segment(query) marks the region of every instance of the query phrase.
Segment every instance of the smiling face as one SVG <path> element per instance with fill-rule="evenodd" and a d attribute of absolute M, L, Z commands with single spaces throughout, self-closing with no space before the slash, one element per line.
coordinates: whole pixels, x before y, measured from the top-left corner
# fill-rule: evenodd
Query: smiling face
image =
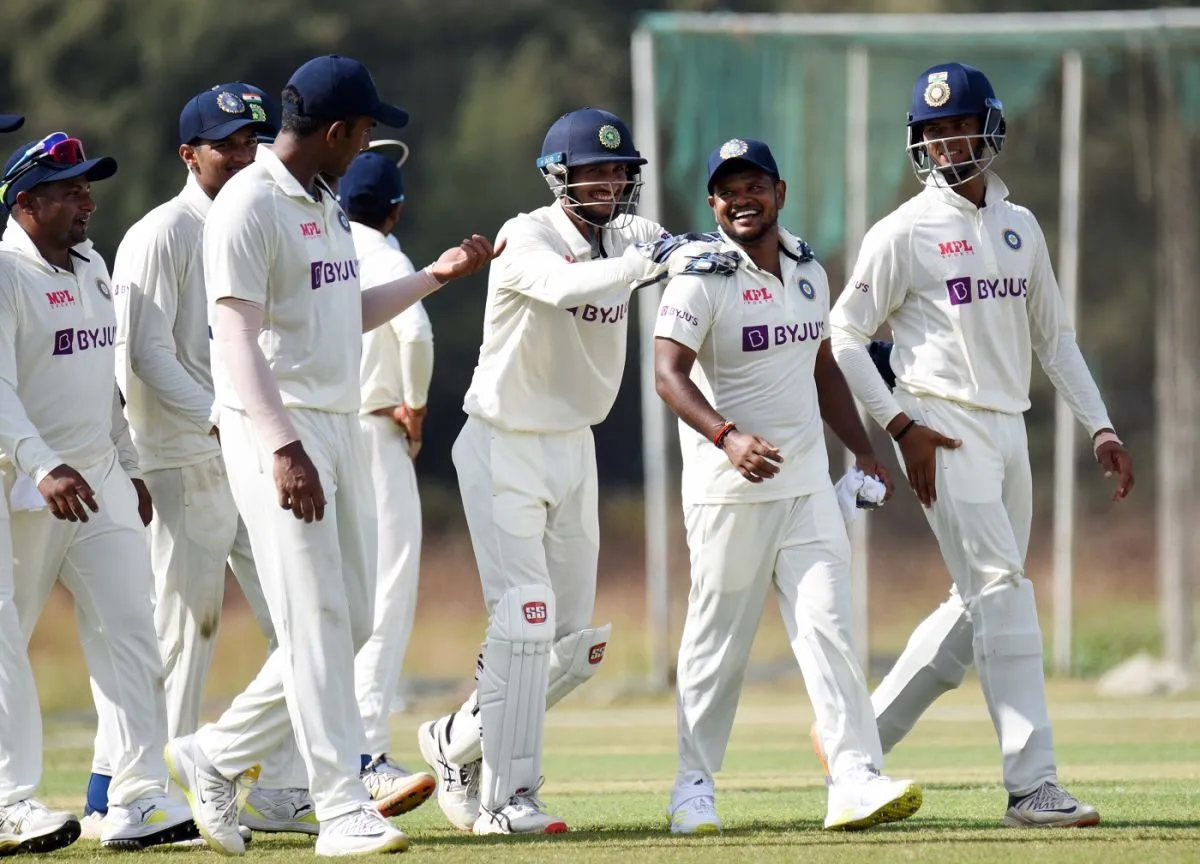
<path fill-rule="evenodd" d="M 603 225 L 608 223 L 616 213 L 630 180 L 631 164 L 623 162 L 603 162 L 570 168 L 567 190 L 568 197 L 577 203 L 573 208 L 581 219 L 594 224 Z"/>
<path fill-rule="evenodd" d="M 977 115 L 960 115 L 931 120 L 924 123 L 921 132 L 926 149 L 933 163 L 944 171 L 949 171 L 964 177 L 976 171 L 974 163 L 980 158 L 983 146 L 982 131 L 982 118 Z"/>
<path fill-rule="evenodd" d="M 210 197 L 214 197 L 234 175 L 254 161 L 258 140 L 254 128 L 248 126 L 234 132 L 225 138 L 217 141 L 200 140 L 192 144 L 181 145 L 179 153 L 201 186 Z"/>
<path fill-rule="evenodd" d="M 708 201 L 718 224 L 732 240 L 742 245 L 756 243 L 776 227 L 779 211 L 785 204 L 786 184 L 765 171 L 743 162 L 718 172 L 712 179 L 712 188 Z"/>
<path fill-rule="evenodd" d="M 90 217 L 97 207 L 91 193 L 91 184 L 84 176 L 63 181 L 44 183 L 18 195 L 14 211 L 22 225 L 40 246 L 44 244 L 51 249 L 64 250 L 86 241 Z"/>

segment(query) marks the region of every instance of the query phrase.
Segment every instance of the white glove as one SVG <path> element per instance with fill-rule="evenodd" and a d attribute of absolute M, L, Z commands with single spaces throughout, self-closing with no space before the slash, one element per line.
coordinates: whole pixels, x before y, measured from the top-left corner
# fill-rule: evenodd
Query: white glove
<path fill-rule="evenodd" d="M 845 522 L 850 525 L 860 516 L 862 510 L 876 509 L 883 505 L 886 495 L 886 486 L 876 478 L 865 474 L 856 467 L 851 467 L 847 472 L 835 485 L 835 491 Z"/>
<path fill-rule="evenodd" d="M 713 236 L 708 234 L 685 233 L 675 235 L 667 235 L 655 241 L 645 241 L 633 244 L 625 250 L 622 256 L 630 260 L 634 272 L 639 273 L 635 279 L 639 288 L 660 281 L 668 276 L 668 266 L 675 251 L 694 244 L 697 252 L 718 248 L 713 243 Z M 680 259 L 677 266 L 682 267 L 684 259 Z"/>
<path fill-rule="evenodd" d="M 10 495 L 10 502 L 12 511 L 34 511 L 47 508 L 46 502 L 29 475 L 18 471 Z"/>

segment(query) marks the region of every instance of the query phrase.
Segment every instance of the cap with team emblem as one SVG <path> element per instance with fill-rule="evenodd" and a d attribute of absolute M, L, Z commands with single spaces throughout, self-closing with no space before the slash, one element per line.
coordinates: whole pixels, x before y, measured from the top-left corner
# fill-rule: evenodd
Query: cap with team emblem
<path fill-rule="evenodd" d="M 221 85 L 223 89 L 229 89 L 237 92 L 240 96 L 250 107 L 253 114 L 257 117 L 262 116 L 269 128 L 258 129 L 258 139 L 260 143 L 269 143 L 273 141 L 278 132 L 281 125 L 281 117 L 277 101 L 268 96 L 265 91 L 254 85 L 243 82 L 232 82 L 225 85 Z"/>
<path fill-rule="evenodd" d="M 399 128 L 406 125 L 409 118 L 404 110 L 383 102 L 380 98 L 373 80 L 367 68 L 357 60 L 339 55 L 326 55 L 310 60 L 297 69 L 288 81 L 288 85 L 296 91 L 295 97 L 284 105 L 288 110 L 301 117 L 335 120 L 351 116 L 369 116 L 384 126 Z"/>
<path fill-rule="evenodd" d="M 759 140 L 735 138 L 727 141 L 711 153 L 708 159 L 708 190 L 711 194 L 714 177 L 727 166 L 732 166 L 738 163 L 745 163 L 763 170 L 777 180 L 780 176 L 777 164 L 767 144 Z"/>
<path fill-rule="evenodd" d="M 914 84 L 908 122 L 912 125 L 939 118 L 967 115 L 982 115 L 990 108 L 1000 108 L 1000 103 L 990 82 L 980 70 L 962 63 L 951 62 L 928 68 L 918 76 Z"/>
<path fill-rule="evenodd" d="M 0 133 L 10 132 L 18 129 L 24 124 L 24 117 L 19 115 L 14 115 L 0 114 Z"/>
<path fill-rule="evenodd" d="M 274 134 L 275 130 L 269 122 L 264 108 L 260 102 L 247 101 L 242 94 L 245 90 L 245 85 L 234 83 L 203 91 L 188 101 L 181 112 L 179 122 L 180 144 L 192 144 L 201 140 L 217 141 L 222 140 L 241 128 L 252 126 L 268 134 Z"/>
<path fill-rule="evenodd" d="M 28 143 L 17 148 L 6 162 L 0 182 L 0 204 L 10 209 L 19 193 L 43 184 L 83 177 L 89 182 L 105 180 L 117 172 L 117 161 L 111 157 L 87 158 L 80 140 L 64 132 L 55 132 L 38 141 Z"/>
<path fill-rule="evenodd" d="M 367 151 L 357 155 L 338 184 L 338 200 L 352 217 L 357 213 L 385 213 L 394 205 L 404 200 L 401 171 L 394 161 L 378 152 Z"/>

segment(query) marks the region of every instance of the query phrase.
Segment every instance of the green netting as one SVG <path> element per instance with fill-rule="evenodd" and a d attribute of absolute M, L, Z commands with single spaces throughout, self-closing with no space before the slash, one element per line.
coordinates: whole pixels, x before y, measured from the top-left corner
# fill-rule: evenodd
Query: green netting
<path fill-rule="evenodd" d="M 874 220 L 889 209 L 905 189 L 916 190 L 904 151 L 905 117 L 915 76 L 940 60 L 961 60 L 985 70 L 1002 100 L 1011 131 L 1022 129 L 1022 118 L 1036 108 L 1059 102 L 1061 55 L 1070 49 L 1082 52 L 1089 91 L 1117 85 L 1132 59 L 1151 58 L 1162 85 L 1168 85 L 1185 129 L 1200 130 L 1200 30 L 1177 28 L 1129 34 L 1121 31 L 1057 34 L 982 32 L 967 35 L 858 33 L 843 35 L 739 32 L 736 27 L 720 33 L 678 31 L 678 16 L 660 13 L 644 16 L 642 26 L 653 34 L 656 107 L 661 138 L 665 193 L 695 226 L 711 225 L 713 219 L 703 197 L 705 156 L 731 137 L 755 137 L 769 142 L 789 187 L 788 222 L 827 256 L 844 244 L 846 197 L 847 51 L 856 44 L 867 49 L 869 68 L 869 136 L 857 146 L 867 147 L 869 171 L 869 217 Z"/>

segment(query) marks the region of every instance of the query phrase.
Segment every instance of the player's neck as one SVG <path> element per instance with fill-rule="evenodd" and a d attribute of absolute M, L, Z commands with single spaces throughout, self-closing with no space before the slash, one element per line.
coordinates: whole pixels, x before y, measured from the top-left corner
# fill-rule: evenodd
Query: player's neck
<path fill-rule="evenodd" d="M 70 247 L 62 247 L 55 243 L 49 241 L 41 235 L 36 224 L 21 220 L 17 220 L 20 227 L 24 230 L 37 251 L 49 263 L 60 270 L 73 271 L 70 251 Z"/>
<path fill-rule="evenodd" d="M 778 226 L 775 225 L 757 240 L 745 243 L 738 241 L 738 245 L 753 262 L 761 269 L 773 275 L 782 281 L 782 272 L 779 249 L 779 235 Z"/>
<path fill-rule="evenodd" d="M 956 193 L 970 202 L 977 208 L 983 208 L 986 198 L 986 188 L 987 182 L 985 173 L 979 173 L 965 182 L 953 188 Z"/>
<path fill-rule="evenodd" d="M 305 189 L 312 193 L 315 188 L 315 181 L 320 171 L 320 159 L 316 154 L 307 152 L 301 140 L 286 132 L 282 132 L 269 147 L 288 170 Z"/>

